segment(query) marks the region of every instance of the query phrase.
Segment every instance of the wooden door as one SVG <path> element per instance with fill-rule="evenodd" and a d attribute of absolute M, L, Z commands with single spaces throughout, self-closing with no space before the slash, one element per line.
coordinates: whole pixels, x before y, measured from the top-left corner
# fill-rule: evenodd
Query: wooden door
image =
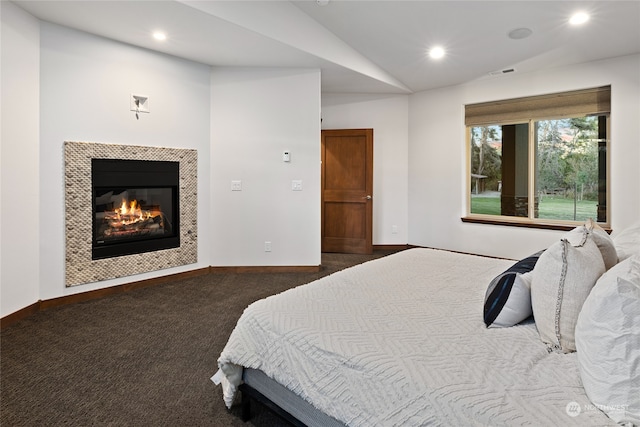
<path fill-rule="evenodd" d="M 369 254 L 373 252 L 372 238 L 373 188 L 373 129 L 355 129 L 351 130 L 322 130 L 321 156 L 322 164 L 321 170 L 322 218 L 322 252 L 331 252 Z"/>

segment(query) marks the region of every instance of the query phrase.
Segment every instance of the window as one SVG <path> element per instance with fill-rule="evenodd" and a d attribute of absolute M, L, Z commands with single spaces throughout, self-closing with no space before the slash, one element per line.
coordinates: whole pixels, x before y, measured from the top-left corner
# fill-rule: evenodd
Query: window
<path fill-rule="evenodd" d="M 468 147 L 468 207 L 465 221 L 498 223 L 526 226 L 569 228 L 591 217 L 604 226 L 608 226 L 607 196 L 608 192 L 607 174 L 608 128 L 610 113 L 610 86 L 556 94 L 471 105 L 465 107 Z"/>

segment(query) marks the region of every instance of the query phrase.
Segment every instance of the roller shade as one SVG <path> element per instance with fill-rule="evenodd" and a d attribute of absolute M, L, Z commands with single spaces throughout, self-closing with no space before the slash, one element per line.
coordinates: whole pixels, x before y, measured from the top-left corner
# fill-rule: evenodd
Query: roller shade
<path fill-rule="evenodd" d="M 545 119 L 610 113 L 611 86 L 606 86 L 597 88 L 520 98 L 465 105 L 465 125 L 470 126 L 488 125 L 509 122 L 513 123 L 533 119 Z"/>

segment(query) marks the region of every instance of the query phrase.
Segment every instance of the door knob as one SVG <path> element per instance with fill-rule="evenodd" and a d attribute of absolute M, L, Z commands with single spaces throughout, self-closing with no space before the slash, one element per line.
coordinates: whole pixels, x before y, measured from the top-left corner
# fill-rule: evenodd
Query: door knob
<path fill-rule="evenodd" d="M 372 199 L 372 196 L 370 195 L 366 195 L 368 196 L 364 196 L 363 199 L 370 200 Z"/>

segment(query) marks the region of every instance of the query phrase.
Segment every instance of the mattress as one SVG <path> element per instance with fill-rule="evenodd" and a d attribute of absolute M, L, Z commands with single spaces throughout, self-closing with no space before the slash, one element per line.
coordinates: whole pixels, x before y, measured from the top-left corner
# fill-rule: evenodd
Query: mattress
<path fill-rule="evenodd" d="M 243 313 L 218 360 L 227 406 L 231 405 L 244 367 L 258 369 L 326 414 L 349 426 L 498 425 L 617 425 L 591 404 L 582 387 L 575 354 L 549 353 L 540 339 L 533 320 L 508 328 L 486 329 L 482 315 L 484 294 L 491 279 L 511 265 L 512 261 L 429 249 L 415 248 L 365 263 L 253 303 Z"/>

